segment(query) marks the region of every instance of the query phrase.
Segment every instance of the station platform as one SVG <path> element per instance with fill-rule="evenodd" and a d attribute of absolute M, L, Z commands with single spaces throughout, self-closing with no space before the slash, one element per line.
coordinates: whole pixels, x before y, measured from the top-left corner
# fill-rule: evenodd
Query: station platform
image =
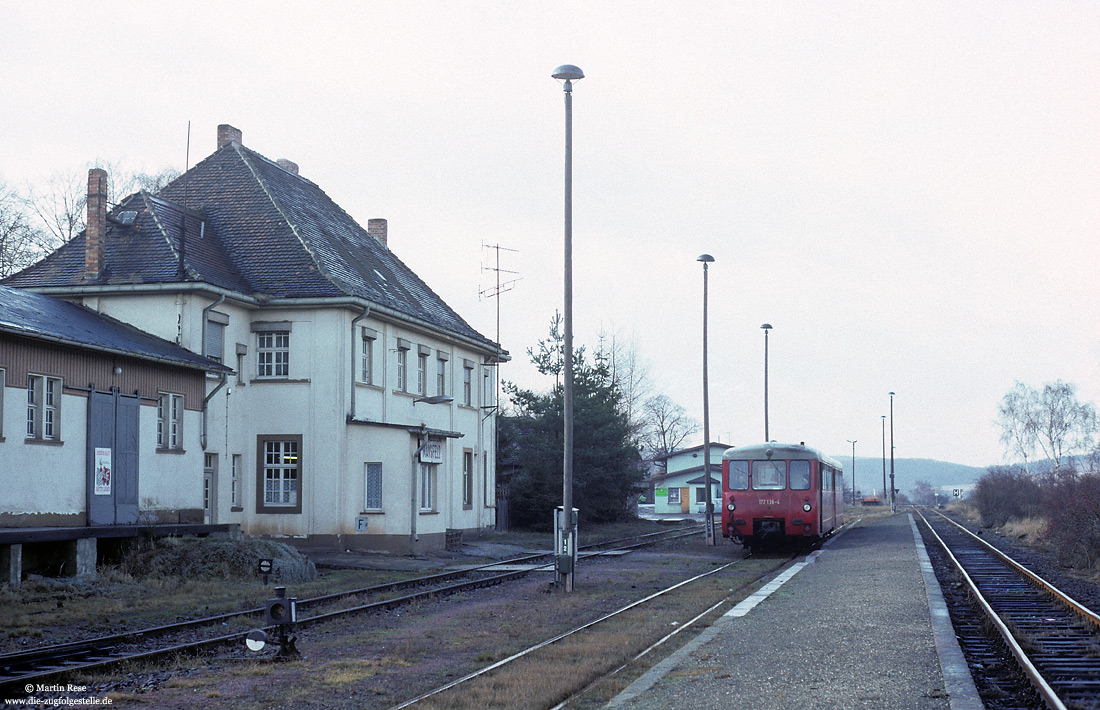
<path fill-rule="evenodd" d="M 977 710 L 983 707 L 955 637 L 944 602 L 915 523 L 907 512 L 857 522 L 807 557 L 802 558 L 626 688 L 606 707 L 656 710 L 754 708 L 939 708 L 955 710 Z"/>

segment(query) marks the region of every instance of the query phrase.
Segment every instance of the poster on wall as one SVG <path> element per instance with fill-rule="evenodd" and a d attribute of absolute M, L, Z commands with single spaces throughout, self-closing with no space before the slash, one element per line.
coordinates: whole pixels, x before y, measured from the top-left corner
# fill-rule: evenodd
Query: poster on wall
<path fill-rule="evenodd" d="M 112 450 L 109 448 L 95 448 L 94 453 L 94 495 L 110 495 L 112 483 Z"/>

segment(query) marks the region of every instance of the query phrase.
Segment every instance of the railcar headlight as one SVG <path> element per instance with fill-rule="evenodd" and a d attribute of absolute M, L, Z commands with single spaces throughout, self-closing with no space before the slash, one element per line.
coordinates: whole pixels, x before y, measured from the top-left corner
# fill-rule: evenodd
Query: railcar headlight
<path fill-rule="evenodd" d="M 731 512 L 735 511 L 735 505 L 732 501 L 730 502 L 729 502 L 727 506 L 727 510 Z"/>
<path fill-rule="evenodd" d="M 803 510 L 808 513 L 811 509 L 811 504 L 807 503 L 803 505 Z"/>

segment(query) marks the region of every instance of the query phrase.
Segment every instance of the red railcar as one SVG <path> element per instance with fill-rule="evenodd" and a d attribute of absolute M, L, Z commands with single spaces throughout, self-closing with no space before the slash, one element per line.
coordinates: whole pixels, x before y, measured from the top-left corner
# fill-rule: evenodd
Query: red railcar
<path fill-rule="evenodd" d="M 843 524 L 843 473 L 841 464 L 810 446 L 772 443 L 729 448 L 722 456 L 722 536 L 749 547 L 800 541 L 811 543 L 825 537 Z"/>

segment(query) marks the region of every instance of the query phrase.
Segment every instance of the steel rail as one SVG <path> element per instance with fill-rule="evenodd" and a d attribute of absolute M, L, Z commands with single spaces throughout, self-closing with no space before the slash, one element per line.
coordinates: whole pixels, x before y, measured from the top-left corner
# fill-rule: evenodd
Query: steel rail
<path fill-rule="evenodd" d="M 1020 564 L 990 543 L 939 511 L 933 511 L 942 518 L 956 527 L 974 540 L 980 543 L 991 552 L 1017 572 L 1023 575 L 1047 592 L 1053 596 L 1070 610 L 1100 630 L 1100 616 L 1082 604 L 1060 590 L 1051 583 Z"/>
<path fill-rule="evenodd" d="M 1038 671 L 1034 664 L 1020 645 L 1008 627 L 982 594 L 977 585 L 945 542 L 936 532 L 920 510 L 914 509 L 924 522 L 931 534 L 943 548 L 945 553 L 962 577 L 973 597 L 1006 644 L 1009 650 L 1046 704 L 1052 710 L 1067 710 L 1067 707 Z"/>
<path fill-rule="evenodd" d="M 447 684 L 404 702 L 391 708 L 391 710 L 400 710 L 469 681 L 484 674 L 509 664 L 532 653 L 594 626 L 647 602 L 677 589 L 685 585 L 727 569 L 738 562 L 734 561 L 677 583 L 665 589 L 661 590 L 579 626 L 561 633 L 478 670 L 470 673 Z"/>
<path fill-rule="evenodd" d="M 115 646 L 264 613 L 263 606 L 250 609 L 128 632 L 0 655 L 0 670 L 14 669 L 21 665 L 52 663 L 48 668 L 41 668 L 0 679 L 0 688 L 21 685 L 27 682 L 78 671 L 96 670 L 125 662 L 149 660 L 173 654 L 191 653 L 243 640 L 250 631 L 243 631 L 208 639 L 173 645 L 165 648 L 115 655 Z M 299 619 L 295 626 L 300 627 L 356 613 L 394 608 L 417 600 L 495 585 L 525 576 L 531 572 L 554 565 L 552 561 L 543 564 L 406 595 L 315 615 Z M 538 553 L 493 562 L 459 570 L 335 593 L 297 601 L 299 607 L 313 606 L 321 603 L 363 594 L 376 594 L 443 581 L 508 565 L 527 564 L 548 557 L 550 553 Z M 699 534 L 701 530 L 682 531 L 674 529 L 585 545 L 585 558 L 601 555 L 595 548 L 641 538 L 646 541 L 614 549 L 630 550 L 647 545 Z M 94 660 L 72 660 L 77 655 L 89 656 L 98 655 Z M 264 630 L 276 630 L 276 626 L 268 626 Z"/>

